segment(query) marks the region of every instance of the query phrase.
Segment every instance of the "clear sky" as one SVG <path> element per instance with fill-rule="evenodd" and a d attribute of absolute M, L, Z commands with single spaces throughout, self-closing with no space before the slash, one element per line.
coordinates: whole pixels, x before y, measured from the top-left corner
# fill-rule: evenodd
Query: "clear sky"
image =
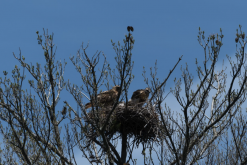
<path fill-rule="evenodd" d="M 127 26 L 133 26 L 134 30 L 133 34 L 135 41 L 133 53 L 134 67 L 133 73 L 135 77 L 129 91 L 130 96 L 134 90 L 146 87 L 141 74 L 144 65 L 147 69 L 153 66 L 156 60 L 158 61 L 158 75 L 162 81 L 167 75 L 177 61 L 180 56 L 183 55 L 182 61 L 176 69 L 173 76 L 180 77 L 181 73 L 180 66 L 187 62 L 192 73 L 195 73 L 195 58 L 203 60 L 203 50 L 198 43 L 197 38 L 199 26 L 208 35 L 218 33 L 221 27 L 225 36 L 223 39 L 223 46 L 221 50 L 220 60 L 225 59 L 226 54 L 233 56 L 236 48 L 235 37 L 236 30 L 241 23 L 243 29 L 247 34 L 247 15 L 246 11 L 247 1 L 218 0 L 194 1 L 175 0 L 171 1 L 158 0 L 154 1 L 146 0 L 106 0 L 102 1 L 90 0 L 75 0 L 71 1 L 61 0 L 23 1 L 16 0 L 2 1 L 0 3 L 0 76 L 3 76 L 2 70 L 7 70 L 10 74 L 16 63 L 19 67 L 21 65 L 13 58 L 12 51 L 18 56 L 20 48 L 27 62 L 44 64 L 43 52 L 37 42 L 36 30 L 42 32 L 43 28 L 48 29 L 49 33 L 54 33 L 54 42 L 57 46 L 57 50 L 56 59 L 68 62 L 65 72 L 65 80 L 69 79 L 74 83 L 80 84 L 79 76 L 68 57 L 75 55 L 80 48 L 83 41 L 86 45 L 89 41 L 88 55 L 92 55 L 98 50 L 104 52 L 111 65 L 114 65 L 114 58 L 115 54 L 111 44 L 111 39 L 116 42 L 123 40 L 125 34 L 127 34 Z M 167 84 L 168 87 L 173 87 L 173 77 Z M 62 100 L 58 106 L 63 105 Z"/>

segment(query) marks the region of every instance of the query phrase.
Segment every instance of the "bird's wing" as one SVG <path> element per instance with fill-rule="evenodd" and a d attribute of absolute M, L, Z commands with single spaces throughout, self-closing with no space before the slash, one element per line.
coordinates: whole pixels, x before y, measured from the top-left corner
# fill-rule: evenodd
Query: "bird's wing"
<path fill-rule="evenodd" d="M 108 90 L 110 91 L 105 91 L 100 93 L 97 97 L 97 99 L 101 102 L 113 101 L 117 96 L 118 92 L 113 90 Z"/>
<path fill-rule="evenodd" d="M 135 92 L 133 92 L 131 99 L 135 99 L 139 98 L 142 90 L 138 89 L 140 90 L 136 90 Z"/>

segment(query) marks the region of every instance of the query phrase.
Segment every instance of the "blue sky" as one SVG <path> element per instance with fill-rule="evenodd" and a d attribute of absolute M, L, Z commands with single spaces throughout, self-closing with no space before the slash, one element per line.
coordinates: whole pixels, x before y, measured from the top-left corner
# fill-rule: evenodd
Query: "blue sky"
<path fill-rule="evenodd" d="M 243 1 L 218 0 L 196 1 L 186 1 L 178 0 L 170 1 L 124 0 L 87 1 L 81 0 L 67 1 L 63 0 L 23 1 L 12 0 L 10 1 L 0 1 L 0 76 L 3 76 L 2 70 L 7 70 L 10 74 L 16 63 L 19 67 L 21 65 L 13 58 L 12 51 L 18 56 L 20 47 L 27 62 L 44 64 L 43 52 L 37 42 L 36 30 L 42 32 L 43 28 L 48 29 L 49 33 L 54 33 L 54 41 L 57 46 L 57 50 L 56 59 L 68 62 L 65 72 L 65 80 L 70 79 L 73 83 L 80 82 L 78 75 L 68 57 L 75 55 L 80 48 L 82 41 L 86 44 L 89 42 L 88 54 L 93 55 L 97 50 L 103 51 L 111 65 L 114 66 L 114 58 L 115 54 L 111 44 L 111 39 L 116 42 L 122 41 L 129 25 L 134 27 L 133 35 L 135 40 L 133 53 L 134 67 L 133 73 L 135 77 L 129 91 L 130 96 L 134 90 L 146 87 L 141 74 L 144 65 L 147 71 L 153 66 L 156 60 L 158 61 L 158 76 L 161 80 L 165 79 L 167 75 L 177 61 L 179 57 L 183 54 L 182 60 L 174 72 L 173 76 L 180 77 L 181 73 L 180 66 L 188 62 L 191 73 L 195 73 L 195 58 L 203 60 L 203 50 L 198 43 L 197 38 L 199 26 L 208 35 L 218 33 L 221 27 L 225 36 L 223 40 L 223 46 L 221 50 L 220 60 L 224 60 L 226 54 L 233 56 L 235 52 L 236 46 L 234 39 L 237 27 L 241 24 L 243 31 L 247 32 L 246 9 L 247 2 Z M 168 88 L 173 87 L 173 77 L 167 84 Z M 64 100 L 65 94 L 62 94 L 62 100 Z M 63 105 L 61 100 L 59 106 Z"/>

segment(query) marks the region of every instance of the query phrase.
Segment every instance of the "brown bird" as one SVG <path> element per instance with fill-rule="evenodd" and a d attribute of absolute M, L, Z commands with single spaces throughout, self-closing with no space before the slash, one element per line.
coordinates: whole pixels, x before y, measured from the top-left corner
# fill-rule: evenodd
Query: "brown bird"
<path fill-rule="evenodd" d="M 67 109 L 64 105 L 62 112 L 61 112 L 63 116 L 65 116 L 67 112 Z"/>
<path fill-rule="evenodd" d="M 97 100 L 99 104 L 99 106 L 104 107 L 108 106 L 113 105 L 113 104 L 116 100 L 119 92 L 121 91 L 120 86 L 116 85 L 118 86 L 115 86 L 110 90 L 102 92 L 101 93 L 97 95 Z M 85 105 L 86 110 L 87 109 L 93 106 L 91 105 L 94 105 L 95 107 L 96 102 L 95 104 L 93 100 L 90 101 L 90 102 Z"/>
<path fill-rule="evenodd" d="M 141 89 L 137 90 L 133 93 L 131 98 L 129 102 L 132 106 L 134 104 L 138 104 L 138 106 L 142 106 L 147 100 L 149 96 L 149 94 L 151 91 L 151 89 L 149 88 L 144 88 L 146 89 Z"/>

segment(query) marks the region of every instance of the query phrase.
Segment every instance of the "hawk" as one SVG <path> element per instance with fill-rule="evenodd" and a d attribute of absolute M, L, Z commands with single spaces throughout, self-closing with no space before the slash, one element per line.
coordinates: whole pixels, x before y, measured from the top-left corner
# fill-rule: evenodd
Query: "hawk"
<path fill-rule="evenodd" d="M 63 116 L 65 116 L 67 112 L 67 109 L 64 105 L 62 112 L 61 112 Z"/>
<path fill-rule="evenodd" d="M 146 89 L 141 89 L 137 90 L 133 93 L 130 102 L 129 100 L 130 104 L 138 104 L 138 106 L 142 106 L 147 100 L 149 96 L 149 94 L 151 91 L 151 89 L 149 88 L 144 88 Z"/>
<path fill-rule="evenodd" d="M 119 85 L 115 86 L 110 90 L 102 92 L 99 94 L 97 96 L 98 105 L 101 106 L 105 107 L 111 105 L 116 101 L 118 94 L 119 93 L 121 89 Z M 86 110 L 87 109 L 91 107 L 97 103 L 93 103 L 95 102 L 91 100 L 90 102 L 85 105 Z"/>

